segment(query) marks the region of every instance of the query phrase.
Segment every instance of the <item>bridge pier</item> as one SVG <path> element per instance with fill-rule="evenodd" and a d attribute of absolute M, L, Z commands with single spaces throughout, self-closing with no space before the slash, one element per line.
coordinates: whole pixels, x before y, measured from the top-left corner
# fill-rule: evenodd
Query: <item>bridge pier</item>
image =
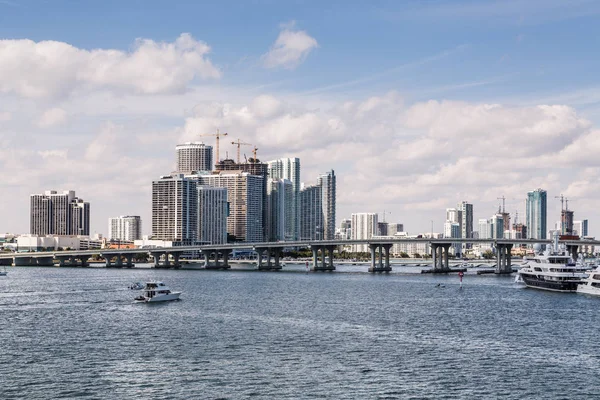
<path fill-rule="evenodd" d="M 121 254 L 117 254 L 115 260 L 115 267 L 121 268 L 123 267 L 123 263 L 122 256 Z"/>
<path fill-rule="evenodd" d="M 449 250 L 453 245 L 450 243 L 431 243 L 433 264 L 433 270 L 430 272 L 437 273 L 446 273 L 450 271 L 449 264 Z"/>
<path fill-rule="evenodd" d="M 336 269 L 333 263 L 333 251 L 336 246 L 312 245 L 311 246 L 313 253 L 313 266 L 312 271 L 333 271 Z M 328 265 L 326 265 L 326 250 L 329 250 L 330 258 Z M 321 264 L 319 267 L 318 258 L 318 254 L 320 250 L 321 256 Z"/>
<path fill-rule="evenodd" d="M 35 259 L 36 265 L 41 266 L 53 266 L 54 264 L 54 260 L 52 256 L 48 256 L 50 257 L 36 257 Z"/>
<path fill-rule="evenodd" d="M 378 272 L 389 272 L 392 270 L 390 264 L 389 258 L 389 254 L 392 244 L 369 244 L 371 252 L 371 266 L 368 271 L 373 273 Z M 379 251 L 378 258 L 378 263 L 377 260 L 376 253 L 377 249 Z M 385 265 L 383 259 L 384 253 L 385 251 Z"/>
<path fill-rule="evenodd" d="M 78 256 L 77 259 L 79 259 L 81 268 L 82 267 L 88 267 L 89 265 L 89 260 L 90 256 L 86 255 L 81 255 L 83 256 Z"/>
<path fill-rule="evenodd" d="M 280 262 L 281 248 L 273 248 L 265 247 L 263 248 L 256 248 L 255 250 L 258 255 L 258 269 L 262 271 L 274 271 L 282 269 Z M 266 265 L 263 264 L 263 254 L 266 253 Z"/>
<path fill-rule="evenodd" d="M 496 243 L 496 265 L 495 274 L 512 274 L 512 266 L 511 251 L 514 244 L 500 244 Z"/>
<path fill-rule="evenodd" d="M 135 265 L 133 262 L 133 254 L 129 253 L 128 253 L 124 255 L 126 262 L 126 264 L 125 264 L 127 268 L 131 268 L 135 266 Z"/>

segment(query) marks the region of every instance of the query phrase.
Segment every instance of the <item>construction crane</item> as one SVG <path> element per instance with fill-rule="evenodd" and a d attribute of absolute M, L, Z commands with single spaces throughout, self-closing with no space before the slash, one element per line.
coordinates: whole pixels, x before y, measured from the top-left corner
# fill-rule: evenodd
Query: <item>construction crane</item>
<path fill-rule="evenodd" d="M 236 141 L 231 142 L 231 144 L 237 145 L 237 162 L 239 165 L 241 161 L 240 154 L 240 149 L 241 145 L 245 145 L 252 146 L 252 144 L 243 142 L 239 139 Z"/>
<path fill-rule="evenodd" d="M 202 134 L 198 136 L 203 137 L 216 137 L 216 160 L 215 164 L 216 164 L 220 161 L 219 156 L 219 140 L 221 136 L 226 136 L 229 134 L 227 133 L 220 133 L 218 129 L 217 130 L 216 134 Z"/>
<path fill-rule="evenodd" d="M 555 196 L 556 199 L 560 199 L 561 203 L 561 211 L 565 210 L 564 209 L 564 204 L 565 198 L 562 194 L 559 196 Z M 568 198 L 567 200 L 567 208 L 568 206 Z"/>
<path fill-rule="evenodd" d="M 383 221 L 381 222 L 385 223 L 386 222 L 385 219 L 386 214 L 391 214 L 391 212 L 386 212 L 384 209 L 382 214 L 383 216 Z"/>
<path fill-rule="evenodd" d="M 496 198 L 499 200 L 502 200 L 502 207 L 501 211 L 503 215 L 505 212 L 505 200 L 506 200 L 505 196 L 504 196 Z"/>
<path fill-rule="evenodd" d="M 257 152 L 258 148 L 256 147 L 254 147 L 253 150 L 253 157 L 252 161 L 253 163 L 257 163 L 258 162 L 257 157 Z"/>

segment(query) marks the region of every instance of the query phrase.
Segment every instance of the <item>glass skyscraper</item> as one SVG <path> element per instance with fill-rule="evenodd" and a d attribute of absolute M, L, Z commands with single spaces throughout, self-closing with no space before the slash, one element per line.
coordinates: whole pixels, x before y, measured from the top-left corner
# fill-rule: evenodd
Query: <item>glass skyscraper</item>
<path fill-rule="evenodd" d="M 542 189 L 537 189 L 534 191 L 527 192 L 526 213 L 526 222 L 529 238 L 536 239 L 547 239 L 547 192 Z"/>

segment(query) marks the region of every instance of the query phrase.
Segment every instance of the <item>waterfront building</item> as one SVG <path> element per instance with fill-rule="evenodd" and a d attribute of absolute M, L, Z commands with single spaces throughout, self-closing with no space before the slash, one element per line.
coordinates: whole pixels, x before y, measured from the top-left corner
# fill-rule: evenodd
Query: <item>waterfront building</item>
<path fill-rule="evenodd" d="M 213 152 L 212 146 L 208 146 L 201 142 L 185 142 L 187 143 L 176 145 L 176 172 L 179 173 L 189 174 L 194 172 L 203 171 L 211 171 L 213 168 Z"/>
<path fill-rule="evenodd" d="M 152 182 L 152 235 L 154 239 L 163 240 L 193 244 L 197 239 L 197 222 L 198 218 L 197 214 L 198 208 L 197 202 L 198 198 L 196 181 L 185 177 L 184 174 L 175 174 L 171 175 L 163 176 L 161 178 Z"/>
<path fill-rule="evenodd" d="M 502 213 L 497 213 L 490 218 L 490 227 L 491 239 L 504 239 L 504 218 Z"/>
<path fill-rule="evenodd" d="M 227 200 L 229 203 L 229 215 L 227 218 L 227 232 L 234 237 L 235 241 L 258 242 L 264 241 L 263 206 L 265 202 L 263 195 L 263 187 L 264 177 L 245 172 L 235 171 L 222 171 L 211 174 L 199 174 L 190 176 L 190 179 L 195 179 L 200 185 L 227 188 Z"/>
<path fill-rule="evenodd" d="M 300 236 L 300 191 L 301 187 L 300 162 L 299 158 L 283 158 L 267 162 L 268 168 L 268 177 L 275 180 L 285 179 L 291 182 L 293 195 L 290 201 L 293 212 L 291 222 L 291 227 L 293 234 L 290 240 L 297 240 Z"/>
<path fill-rule="evenodd" d="M 526 239 L 527 237 L 527 227 L 521 223 L 518 223 L 513 225 L 513 230 L 515 233 L 515 238 L 520 239 Z"/>
<path fill-rule="evenodd" d="M 45 191 L 44 194 L 32 194 L 30 197 L 30 233 L 33 235 L 82 235 L 89 236 L 90 226 L 90 204 L 77 197 L 72 190 L 59 193 L 56 191 L 52 190 L 50 191 Z"/>
<path fill-rule="evenodd" d="M 402 223 L 388 223 L 387 230 L 387 232 L 389 236 L 393 236 L 397 234 L 397 233 L 404 232 L 404 227 Z"/>
<path fill-rule="evenodd" d="M 573 229 L 574 221 L 573 223 L 574 216 L 574 212 L 570 210 L 566 209 L 565 209 L 561 211 L 561 234 L 564 235 L 573 235 Z"/>
<path fill-rule="evenodd" d="M 142 224 L 140 216 L 118 216 L 120 217 L 109 218 L 108 227 L 108 240 L 132 241 L 137 240 L 142 238 Z"/>
<path fill-rule="evenodd" d="M 336 239 L 343 240 L 347 240 L 351 239 L 351 234 L 352 230 L 351 225 L 351 219 L 342 219 L 341 224 L 340 222 L 340 227 L 336 235 Z"/>
<path fill-rule="evenodd" d="M 481 239 L 487 239 L 491 238 L 491 232 L 490 221 L 487 219 L 479 219 L 478 222 L 478 237 Z"/>
<path fill-rule="evenodd" d="M 534 239 L 547 239 L 547 192 L 539 188 L 527 193 L 526 212 L 526 224 L 528 231 L 529 238 Z"/>
<path fill-rule="evenodd" d="M 377 235 L 378 219 L 378 215 L 375 213 L 354 213 L 351 215 L 352 235 L 352 240 L 367 240 Z M 353 252 L 366 252 L 370 251 L 367 244 L 353 245 Z"/>
<path fill-rule="evenodd" d="M 462 217 L 461 213 L 458 209 L 454 208 L 447 208 L 446 211 L 446 221 L 454 222 L 457 223 L 461 224 L 462 222 Z"/>
<path fill-rule="evenodd" d="M 444 225 L 444 238 L 461 238 L 461 227 L 459 223 L 451 221 L 446 221 Z M 454 255 L 459 256 L 461 253 L 462 246 L 461 243 L 457 242 L 452 244 L 453 250 Z"/>
<path fill-rule="evenodd" d="M 473 238 L 473 204 L 463 201 L 458 204 L 457 208 L 459 215 L 461 221 L 454 221 L 460 223 L 461 234 L 461 238 Z"/>
<path fill-rule="evenodd" d="M 198 199 L 198 205 L 197 240 L 202 243 L 217 244 L 222 244 L 227 243 L 227 220 L 229 207 L 228 198 L 228 190 L 224 187 L 217 187 L 197 185 Z"/>
<path fill-rule="evenodd" d="M 388 223 L 386 222 L 378 222 L 377 225 L 377 235 L 380 236 L 388 236 Z"/>
<path fill-rule="evenodd" d="M 589 236 L 588 229 L 588 219 L 584 219 L 579 221 L 574 221 L 574 225 L 573 230 L 574 230 L 573 234 L 576 235 L 580 236 L 581 238 Z"/>
<path fill-rule="evenodd" d="M 216 165 L 216 173 L 246 173 L 255 176 L 260 177 L 260 184 L 262 195 L 262 214 L 261 221 L 262 237 L 257 241 L 264 241 L 266 237 L 266 224 L 262 224 L 267 221 L 267 191 L 268 169 L 268 164 L 260 162 L 259 159 L 250 158 L 248 161 L 242 163 L 238 163 L 231 159 L 226 159 L 219 161 Z"/>
<path fill-rule="evenodd" d="M 323 239 L 323 215 L 321 186 L 315 185 L 313 186 L 305 186 L 301 188 L 300 193 L 300 240 L 319 240 Z"/>
<path fill-rule="evenodd" d="M 335 236 L 336 212 L 336 176 L 334 170 L 320 175 L 317 180 L 317 185 L 321 187 L 323 220 L 323 240 L 333 240 Z"/>
<path fill-rule="evenodd" d="M 292 182 L 286 179 L 275 179 L 269 178 L 267 188 L 267 220 L 266 227 L 268 241 L 275 241 L 292 240 L 295 236 L 293 222 L 296 213 L 294 208 L 296 203 L 295 200 L 295 195 Z"/>

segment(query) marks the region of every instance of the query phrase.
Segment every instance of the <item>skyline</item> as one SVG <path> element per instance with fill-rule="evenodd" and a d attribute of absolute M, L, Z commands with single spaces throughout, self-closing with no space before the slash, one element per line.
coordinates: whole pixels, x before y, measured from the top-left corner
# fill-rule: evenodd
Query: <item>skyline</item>
<path fill-rule="evenodd" d="M 350 2 L 348 8 L 334 2 L 320 10 L 300 5 L 281 5 L 272 3 L 205 5 L 182 2 L 173 8 L 162 2 L 148 2 L 148 13 L 134 14 L 140 4 L 109 2 L 96 6 L 95 13 L 82 12 L 88 6 L 63 2 L 48 4 L 27 1 L 0 3 L 0 99 L 0 153 L 2 210 L 10 210 L 0 223 L 0 232 L 26 233 L 28 224 L 29 195 L 47 190 L 75 190 L 92 205 L 91 232 L 104 232 L 109 216 L 139 215 L 149 223 L 152 180 L 175 168 L 174 146 L 219 129 L 258 147 L 258 158 L 264 161 L 296 156 L 303 162 L 302 181 L 310 182 L 322 172 L 335 168 L 337 176 L 337 225 L 353 213 L 389 211 L 386 220 L 403 223 L 409 232 L 429 231 L 432 217 L 442 230 L 445 209 L 465 200 L 474 204 L 474 220 L 491 216 L 498 207 L 497 197 L 506 196 L 506 210 L 524 217 L 526 193 L 539 187 L 548 191 L 548 225 L 560 218 L 560 193 L 568 197 L 576 219 L 591 220 L 591 236 L 597 236 L 595 202 L 600 192 L 594 184 L 600 175 L 598 126 L 600 119 L 596 72 L 600 61 L 581 39 L 598 33 L 592 19 L 600 13 L 600 6 L 591 2 L 425 2 L 387 3 L 374 7 Z M 234 158 L 235 146 L 221 142 L 221 154 Z M 94 34 L 109 18 L 113 29 L 100 35 Z M 159 17 L 169 21 L 163 25 L 155 23 Z"/>

